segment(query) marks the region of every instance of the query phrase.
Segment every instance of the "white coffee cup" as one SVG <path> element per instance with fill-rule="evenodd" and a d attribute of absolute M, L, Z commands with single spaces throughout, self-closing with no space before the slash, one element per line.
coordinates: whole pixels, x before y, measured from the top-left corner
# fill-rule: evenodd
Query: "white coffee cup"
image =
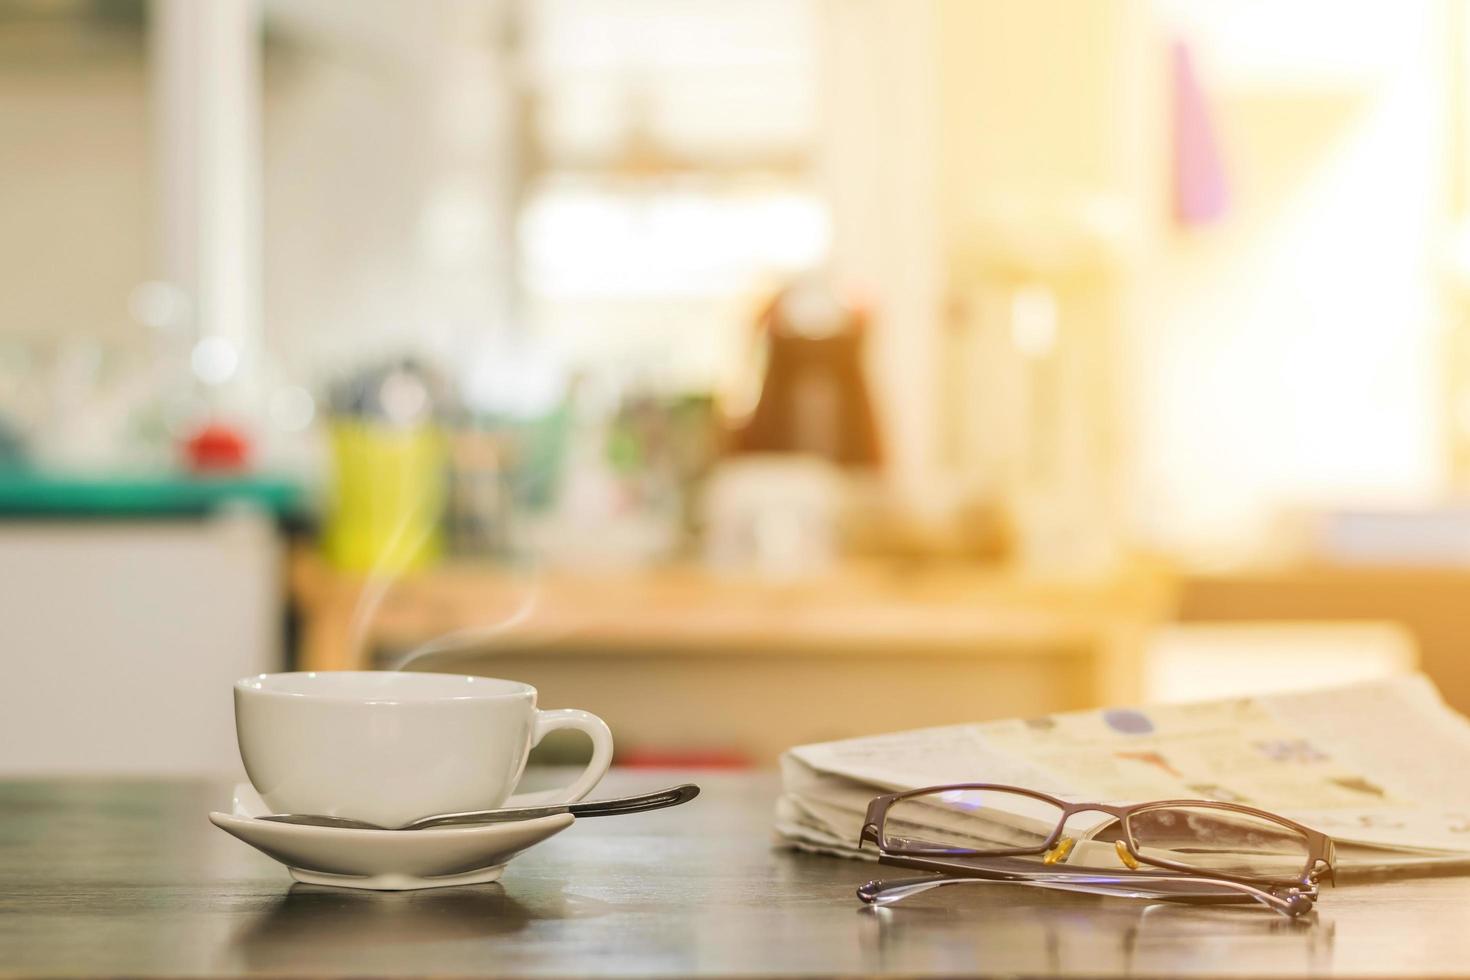
<path fill-rule="evenodd" d="M 238 680 L 233 689 L 240 754 L 250 781 L 272 811 L 340 816 L 396 827 L 423 816 L 498 807 L 573 802 L 583 799 L 605 774 L 612 760 L 613 738 L 605 722 L 584 710 L 537 710 L 535 688 L 519 682 L 465 675 L 385 672 L 300 672 L 256 675 Z M 574 782 L 560 789 L 512 796 L 531 750 L 549 731 L 571 728 L 586 733 L 594 746 L 590 763 Z"/>

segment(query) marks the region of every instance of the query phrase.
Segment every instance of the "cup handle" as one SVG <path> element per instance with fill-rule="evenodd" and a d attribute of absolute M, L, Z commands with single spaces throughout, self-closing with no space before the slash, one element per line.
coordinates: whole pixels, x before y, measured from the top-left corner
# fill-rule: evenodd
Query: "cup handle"
<path fill-rule="evenodd" d="M 561 729 L 573 729 L 585 733 L 592 742 L 593 752 L 588 765 L 575 781 L 567 786 L 554 789 L 513 795 L 503 804 L 508 807 L 555 805 L 580 801 L 587 796 L 607 772 L 613 757 L 613 741 L 611 731 L 603 720 L 587 711 L 577 709 L 537 710 L 530 743 L 533 748 L 551 731 Z"/>

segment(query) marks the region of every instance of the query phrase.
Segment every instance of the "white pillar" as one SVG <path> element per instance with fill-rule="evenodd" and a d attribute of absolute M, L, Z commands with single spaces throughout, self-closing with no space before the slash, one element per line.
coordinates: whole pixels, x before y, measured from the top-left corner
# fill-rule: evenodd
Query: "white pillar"
<path fill-rule="evenodd" d="M 830 270 L 839 286 L 860 292 L 876 307 L 867 350 L 870 379 L 881 420 L 891 487 L 906 504 L 922 513 L 932 508 L 938 475 L 938 358 L 942 326 L 942 253 L 934 187 L 938 165 L 934 5 L 903 0 L 824 0 L 820 59 L 823 125 L 818 141 L 817 176 L 832 210 L 834 234 Z"/>
<path fill-rule="evenodd" d="M 237 360 L 238 370 L 214 372 L 213 382 L 237 392 L 247 390 L 260 343 L 261 315 L 260 14 L 257 0 L 152 0 L 150 49 L 155 136 L 158 213 L 160 217 L 160 278 L 178 287 L 188 299 L 197 340 L 213 339 L 217 353 L 227 344 Z"/>

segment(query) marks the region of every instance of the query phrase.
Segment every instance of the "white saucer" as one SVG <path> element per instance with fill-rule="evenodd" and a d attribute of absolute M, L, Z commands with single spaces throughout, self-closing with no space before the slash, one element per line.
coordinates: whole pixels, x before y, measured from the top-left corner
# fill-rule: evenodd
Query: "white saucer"
<path fill-rule="evenodd" d="M 523 821 L 416 831 L 370 830 L 314 827 L 255 819 L 270 812 L 251 785 L 239 784 L 234 791 L 233 814 L 210 813 L 212 824 L 286 865 L 293 879 L 306 883 L 373 890 L 407 890 L 489 882 L 499 879 L 507 862 L 518 853 L 562 831 L 575 821 L 571 814 L 560 814 Z"/>

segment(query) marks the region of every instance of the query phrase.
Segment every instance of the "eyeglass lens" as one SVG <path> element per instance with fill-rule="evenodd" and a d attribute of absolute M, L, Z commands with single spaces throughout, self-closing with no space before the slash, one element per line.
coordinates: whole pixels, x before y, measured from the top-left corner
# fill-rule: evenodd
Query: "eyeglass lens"
<path fill-rule="evenodd" d="M 1215 807 L 1186 805 L 1144 808 L 1129 814 L 1123 825 L 1140 857 L 1190 868 L 1249 877 L 1290 880 L 1301 876 L 1309 862 L 1310 849 L 1307 837 L 1295 828 L 1263 816 Z"/>

